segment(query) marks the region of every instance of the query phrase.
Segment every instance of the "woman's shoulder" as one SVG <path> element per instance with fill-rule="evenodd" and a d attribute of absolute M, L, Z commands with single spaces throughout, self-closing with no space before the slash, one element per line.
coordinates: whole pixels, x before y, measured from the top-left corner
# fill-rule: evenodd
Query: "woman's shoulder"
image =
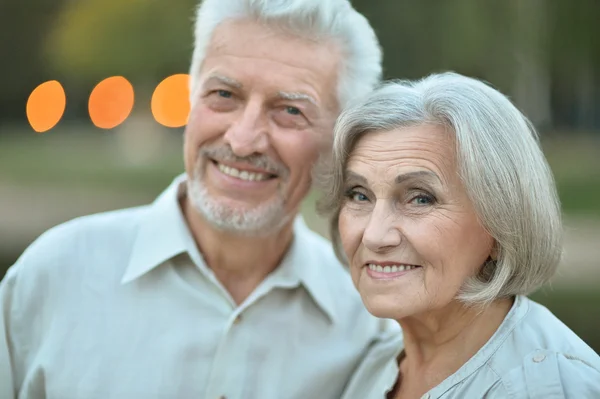
<path fill-rule="evenodd" d="M 574 397 L 589 398 L 600 398 L 600 357 L 580 338 L 545 307 L 525 297 L 521 297 L 519 306 L 523 307 L 522 316 L 488 364 L 500 378 L 503 388 L 516 393 L 523 389 L 533 397 L 537 397 L 543 394 L 550 398 Z"/>
<path fill-rule="evenodd" d="M 497 391 L 506 396 L 522 397 L 525 392 L 529 398 L 557 399 L 562 398 L 600 398 L 600 371 L 584 359 L 548 350 L 536 350 L 524 357 L 519 365 L 515 367 L 505 374 L 500 376 L 499 381 L 489 393 L 491 397 L 496 397 L 492 394 Z"/>
<path fill-rule="evenodd" d="M 529 308 L 521 323 L 518 323 L 514 333 L 516 340 L 522 339 L 524 344 L 534 349 L 551 351 L 569 357 L 582 359 L 600 371 L 600 356 L 572 330 L 560 320 L 548 309 L 544 306 L 530 299 L 523 297 L 523 302 Z"/>

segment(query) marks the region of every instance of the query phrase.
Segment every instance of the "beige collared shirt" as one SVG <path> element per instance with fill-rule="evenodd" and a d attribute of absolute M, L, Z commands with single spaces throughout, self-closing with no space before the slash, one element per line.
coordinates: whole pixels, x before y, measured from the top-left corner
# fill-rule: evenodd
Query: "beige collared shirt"
<path fill-rule="evenodd" d="M 83 217 L 51 229 L 34 242 L 8 272 L 0 286 L 0 399 L 174 399 L 231 399 L 340 398 L 353 374 L 367 354 L 377 348 L 389 325 L 367 313 L 346 271 L 337 261 L 328 242 L 308 229 L 300 218 L 294 224 L 294 242 L 281 265 L 238 307 L 204 262 L 187 227 L 178 203 L 185 176 L 180 176 L 152 205 Z"/>

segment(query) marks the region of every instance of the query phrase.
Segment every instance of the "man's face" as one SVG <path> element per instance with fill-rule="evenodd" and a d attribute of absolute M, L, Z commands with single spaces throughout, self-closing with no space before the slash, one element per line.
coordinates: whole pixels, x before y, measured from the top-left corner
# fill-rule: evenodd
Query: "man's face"
<path fill-rule="evenodd" d="M 332 44 L 317 43 L 272 30 L 250 21 L 226 21 L 218 26 L 209 45 L 199 78 L 199 84 L 192 100 L 192 108 L 185 134 L 185 166 L 188 177 L 188 195 L 192 205 L 205 219 L 218 228 L 239 233 L 273 233 L 293 216 L 310 187 L 312 169 L 320 154 L 329 150 L 334 122 L 339 112 L 336 93 L 340 56 Z"/>

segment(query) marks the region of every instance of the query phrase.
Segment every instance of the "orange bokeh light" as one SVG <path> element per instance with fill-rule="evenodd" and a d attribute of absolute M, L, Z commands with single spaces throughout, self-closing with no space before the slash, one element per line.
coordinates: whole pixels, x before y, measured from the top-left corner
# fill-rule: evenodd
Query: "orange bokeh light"
<path fill-rule="evenodd" d="M 104 129 L 111 129 L 121 124 L 130 114 L 134 105 L 134 89 L 130 82 L 125 78 L 121 76 L 113 76 L 103 80 L 95 86 L 90 95 L 88 104 L 89 114 L 93 124 L 97 127 Z"/>
<path fill-rule="evenodd" d="M 153 94 L 151 102 L 151 110 L 154 117 L 157 122 L 167 127 L 179 127 L 184 126 L 187 122 L 190 110 L 189 93 L 189 74 L 177 74 L 165 78 L 156 88 Z"/>
<path fill-rule="evenodd" d="M 43 83 L 37 86 L 29 96 L 26 106 L 26 112 L 29 123 L 36 132 L 41 133 L 48 131 L 56 125 L 60 120 L 64 113 L 66 105 L 66 97 L 65 92 L 61 84 L 55 80 L 51 80 Z"/>

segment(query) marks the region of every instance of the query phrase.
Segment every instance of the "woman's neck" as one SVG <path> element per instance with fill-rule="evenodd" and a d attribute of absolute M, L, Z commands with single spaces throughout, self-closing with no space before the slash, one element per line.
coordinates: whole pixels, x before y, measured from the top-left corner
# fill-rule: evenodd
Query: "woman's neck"
<path fill-rule="evenodd" d="M 445 379 L 454 373 L 480 350 L 492 336 L 498 328 L 512 307 L 513 299 L 502 299 L 494 302 L 485 308 L 467 307 L 456 301 L 443 308 L 420 315 L 400 320 L 404 338 L 404 357 L 400 364 L 400 371 L 402 378 L 402 382 L 399 387 L 398 398 L 413 397 L 418 397 L 438 385 Z"/>

